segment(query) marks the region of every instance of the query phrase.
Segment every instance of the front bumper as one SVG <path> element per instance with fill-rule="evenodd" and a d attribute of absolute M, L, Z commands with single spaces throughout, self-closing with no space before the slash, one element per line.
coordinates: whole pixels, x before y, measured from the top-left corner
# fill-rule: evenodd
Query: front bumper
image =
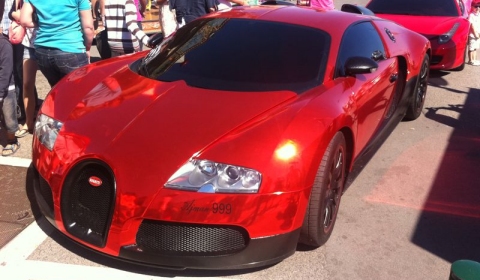
<path fill-rule="evenodd" d="M 71 174 L 77 172 L 82 175 L 85 168 L 92 169 L 90 165 L 81 164 L 71 169 L 65 180 L 70 188 L 63 188 L 54 195 L 49 182 L 35 169 L 34 192 L 40 209 L 50 223 L 73 240 L 97 252 L 132 262 L 174 269 L 238 269 L 264 266 L 276 263 L 286 258 L 295 252 L 300 232 L 298 223 L 293 223 L 285 230 L 275 229 L 275 223 L 261 225 L 270 232 L 278 232 L 278 234 L 266 234 L 262 236 L 253 236 L 241 222 L 212 224 L 201 222 L 166 221 L 143 216 L 128 219 L 121 229 L 114 229 L 113 222 L 120 211 L 114 207 L 114 199 L 106 200 L 101 196 L 112 197 L 119 194 L 113 185 L 110 192 L 96 188 L 91 194 L 84 193 L 84 188 L 91 187 L 71 179 Z M 269 203 L 277 201 L 286 207 L 283 196 L 276 194 L 261 198 Z M 98 175 L 107 187 L 115 184 L 107 184 L 109 180 L 114 183 L 114 179 L 107 179 L 109 171 L 105 169 Z M 287 194 L 287 201 L 292 200 L 292 194 Z M 305 196 L 296 192 L 293 196 Z M 97 204 L 106 204 L 98 209 Z M 277 213 L 285 213 L 283 208 Z M 253 219 L 249 223 L 254 224 Z M 89 174 L 81 176 L 92 176 Z"/>
<path fill-rule="evenodd" d="M 261 238 L 256 238 L 248 240 L 248 244 L 241 250 L 235 253 L 214 255 L 198 253 L 196 254 L 186 254 L 145 252 L 137 246 L 128 246 L 121 248 L 119 257 L 131 261 L 157 265 L 162 267 L 178 269 L 181 268 L 206 269 L 242 269 L 265 266 L 277 263 L 295 253 L 300 232 L 300 228 L 289 233 Z"/>
<path fill-rule="evenodd" d="M 442 70 L 447 70 L 454 69 L 460 67 L 464 63 L 465 59 L 465 55 L 466 45 L 456 45 L 452 40 L 444 44 L 438 44 L 438 39 L 431 39 L 432 50 L 431 69 Z"/>

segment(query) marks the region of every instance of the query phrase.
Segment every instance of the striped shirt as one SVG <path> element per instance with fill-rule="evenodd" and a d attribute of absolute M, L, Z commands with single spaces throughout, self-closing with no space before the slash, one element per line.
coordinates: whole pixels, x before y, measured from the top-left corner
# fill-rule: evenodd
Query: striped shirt
<path fill-rule="evenodd" d="M 140 29 L 137 23 L 137 8 L 135 5 L 133 0 L 105 0 L 105 23 L 107 30 L 108 38 L 108 42 L 112 51 L 123 53 L 132 53 L 140 50 L 139 47 L 139 41 L 147 46 L 149 37 Z"/>

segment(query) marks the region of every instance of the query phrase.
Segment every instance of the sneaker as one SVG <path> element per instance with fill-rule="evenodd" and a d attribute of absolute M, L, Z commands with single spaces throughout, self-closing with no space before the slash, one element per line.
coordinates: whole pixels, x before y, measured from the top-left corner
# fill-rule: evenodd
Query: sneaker
<path fill-rule="evenodd" d="M 472 60 L 472 65 L 475 66 L 480 66 L 480 61 L 476 60 L 474 60 L 473 62 Z"/>

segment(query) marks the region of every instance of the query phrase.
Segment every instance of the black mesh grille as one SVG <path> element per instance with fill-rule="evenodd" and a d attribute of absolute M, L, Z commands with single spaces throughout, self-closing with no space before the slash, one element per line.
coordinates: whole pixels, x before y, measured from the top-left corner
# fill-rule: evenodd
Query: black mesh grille
<path fill-rule="evenodd" d="M 192 224 L 171 223 L 146 220 L 142 222 L 137 234 L 136 239 L 138 248 L 143 251 L 162 254 L 181 255 L 207 256 L 231 254 L 240 251 L 246 247 L 249 238 L 247 233 L 242 227 L 226 226 L 212 226 Z"/>
<path fill-rule="evenodd" d="M 38 182 L 39 182 L 38 186 L 38 190 L 41 196 L 44 200 L 46 203 L 48 207 L 48 213 L 52 213 L 52 217 L 50 218 L 53 218 L 54 205 L 53 202 L 53 196 L 51 190 L 51 188 L 48 183 L 42 176 L 38 175 Z"/>
<path fill-rule="evenodd" d="M 84 163 L 75 167 L 69 174 L 64 186 L 63 185 L 61 208 L 65 226 L 68 232 L 77 237 L 96 246 L 102 247 L 105 245 L 106 235 L 112 212 L 115 192 L 115 182 L 112 173 L 103 164 L 95 163 Z M 89 181 L 92 177 L 102 182 L 99 186 L 92 185 Z"/>

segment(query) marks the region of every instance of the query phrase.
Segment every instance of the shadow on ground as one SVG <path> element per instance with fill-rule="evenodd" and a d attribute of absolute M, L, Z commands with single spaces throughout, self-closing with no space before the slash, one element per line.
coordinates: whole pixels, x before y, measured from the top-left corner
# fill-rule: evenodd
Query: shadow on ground
<path fill-rule="evenodd" d="M 466 95 L 465 104 L 449 104 L 443 107 L 427 108 L 426 117 L 437 122 L 454 128 L 448 145 L 445 151 L 435 179 L 427 199 L 423 206 L 423 212 L 418 221 L 415 232 L 412 237 L 412 242 L 422 248 L 450 262 L 462 259 L 468 259 L 480 261 L 480 239 L 478 235 L 480 231 L 480 90 L 471 88 L 468 92 L 451 89 L 452 92 Z M 448 89 L 446 84 L 442 84 L 442 73 L 435 73 L 431 80 L 431 86 L 437 86 Z M 451 115 L 458 115 L 458 119 Z"/>

